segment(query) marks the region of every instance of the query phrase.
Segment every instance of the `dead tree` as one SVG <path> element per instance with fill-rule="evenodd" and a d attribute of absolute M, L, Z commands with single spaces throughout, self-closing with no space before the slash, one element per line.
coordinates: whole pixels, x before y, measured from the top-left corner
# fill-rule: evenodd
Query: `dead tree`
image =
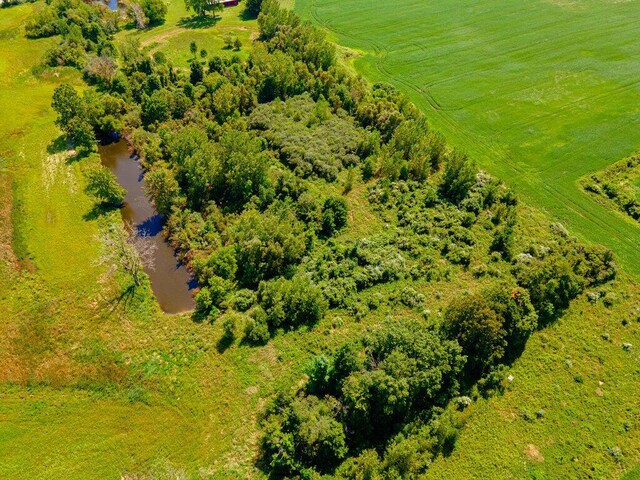
<path fill-rule="evenodd" d="M 137 232 L 134 226 L 130 224 L 125 224 L 124 228 L 116 226 L 110 226 L 102 232 L 99 239 L 102 245 L 102 252 L 98 263 L 106 265 L 113 271 L 120 268 L 130 274 L 136 286 L 141 285 L 140 276 L 144 268 L 152 271 L 155 267 L 155 253 L 157 248 L 150 237 L 144 233 Z"/>
<path fill-rule="evenodd" d="M 136 23 L 136 27 L 139 29 L 144 29 L 147 25 L 147 19 L 141 6 L 133 1 L 129 3 L 129 7 L 132 15 Z"/>

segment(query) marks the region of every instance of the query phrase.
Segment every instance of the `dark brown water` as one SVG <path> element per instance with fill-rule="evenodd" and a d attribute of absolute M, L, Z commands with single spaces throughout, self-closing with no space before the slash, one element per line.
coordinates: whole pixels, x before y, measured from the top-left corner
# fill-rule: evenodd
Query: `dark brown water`
<path fill-rule="evenodd" d="M 141 235 L 147 236 L 156 246 L 153 269 L 145 267 L 145 271 L 150 277 L 152 289 L 163 311 L 167 313 L 176 313 L 192 310 L 195 305 L 193 297 L 193 289 L 197 285 L 186 269 L 177 259 L 174 251 L 166 241 L 162 233 L 164 217 L 156 213 L 144 190 L 145 183 L 143 170 L 136 156 L 130 154 L 127 143 L 123 140 L 118 142 L 98 147 L 102 163 L 106 167 L 116 176 L 119 183 L 127 191 L 121 211 L 123 220 L 133 225 Z"/>

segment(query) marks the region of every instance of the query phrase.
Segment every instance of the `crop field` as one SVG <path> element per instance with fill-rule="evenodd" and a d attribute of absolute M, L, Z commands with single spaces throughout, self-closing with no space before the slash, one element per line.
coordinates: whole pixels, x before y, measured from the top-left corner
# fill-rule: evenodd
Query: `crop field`
<path fill-rule="evenodd" d="M 582 238 L 609 246 L 629 273 L 640 276 L 640 228 L 621 214 L 603 207 L 579 190 L 577 179 L 625 157 L 640 148 L 640 78 L 638 74 L 639 45 L 636 20 L 640 14 L 640 2 L 635 0 L 617 2 L 604 0 L 566 1 L 537 0 L 526 2 L 495 0 L 479 2 L 471 0 L 409 0 L 401 2 L 374 2 L 370 0 L 297 0 L 294 10 L 329 30 L 334 41 L 360 52 L 354 66 L 370 80 L 390 82 L 407 93 L 416 104 L 426 112 L 432 124 L 446 135 L 450 144 L 471 154 L 480 166 L 501 177 L 534 204 L 542 208 Z"/>

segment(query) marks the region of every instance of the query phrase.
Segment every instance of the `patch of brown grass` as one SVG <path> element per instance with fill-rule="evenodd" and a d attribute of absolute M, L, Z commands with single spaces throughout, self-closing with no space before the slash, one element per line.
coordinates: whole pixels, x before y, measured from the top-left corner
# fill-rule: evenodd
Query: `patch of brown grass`
<path fill-rule="evenodd" d="M 12 238 L 13 232 L 11 214 L 12 216 L 12 195 L 11 180 L 8 174 L 4 173 L 0 173 L 0 272 L 6 267 L 9 270 L 15 270 L 17 264 L 17 260 L 12 249 Z"/>
<path fill-rule="evenodd" d="M 525 449 L 525 453 L 528 459 L 536 463 L 542 463 L 544 460 L 544 458 L 537 447 L 533 444 L 528 444 Z"/>

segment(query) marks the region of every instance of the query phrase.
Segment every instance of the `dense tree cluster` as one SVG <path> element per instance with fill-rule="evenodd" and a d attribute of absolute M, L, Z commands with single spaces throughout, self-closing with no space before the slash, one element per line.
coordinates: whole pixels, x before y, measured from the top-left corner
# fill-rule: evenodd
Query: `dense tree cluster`
<path fill-rule="evenodd" d="M 118 30 L 118 16 L 116 12 L 110 12 L 105 5 L 98 7 L 90 5 L 80 0 L 52 0 L 36 11 L 25 26 L 27 36 L 33 38 L 49 37 L 59 35 L 61 39 L 60 43 L 45 54 L 45 64 L 51 66 L 71 66 L 82 69 L 91 57 L 114 57 L 116 49 L 111 36 Z"/>
<path fill-rule="evenodd" d="M 51 67 L 68 66 L 84 70 L 89 79 L 99 76 L 112 76 L 116 73 L 118 52 L 113 36 L 120 28 L 120 12 L 109 10 L 106 5 L 99 2 L 90 3 L 79 0 L 50 0 L 36 10 L 25 25 L 26 35 L 30 38 L 38 38 L 60 36 L 60 43 L 45 53 L 44 64 Z M 164 23 L 168 8 L 164 0 L 141 0 L 127 2 L 127 18 L 139 29 Z"/>
<path fill-rule="evenodd" d="M 315 472 L 330 473 L 350 455 L 382 448 L 393 438 L 400 442 L 400 431 L 404 425 L 417 421 L 427 424 L 458 390 L 457 378 L 464 363 L 464 358 L 456 341 L 446 340 L 417 321 L 401 320 L 383 324 L 380 330 L 361 340 L 348 343 L 339 349 L 331 357 L 317 356 L 309 367 L 309 381 L 304 389 L 293 396 L 283 394 L 277 397 L 265 414 L 263 444 L 264 459 L 275 472 L 282 475 L 301 475 L 309 479 Z M 390 474 L 398 468 L 389 455 L 387 464 L 377 467 Z M 408 472 L 401 466 L 397 478 L 403 478 Z M 431 454 L 436 453 L 438 441 L 430 445 Z M 341 470 L 353 469 L 346 465 Z M 375 463 L 380 464 L 376 454 Z"/>
<path fill-rule="evenodd" d="M 476 380 L 508 356 L 515 357 L 520 353 L 527 339 L 537 326 L 538 316 L 530 300 L 527 290 L 523 288 L 500 285 L 478 294 L 468 294 L 455 299 L 450 304 L 445 313 L 443 328 L 445 335 L 457 341 L 467 359 L 465 367 L 468 378 Z"/>
<path fill-rule="evenodd" d="M 32 3 L 36 0 L 5 0 L 0 4 L 0 8 L 7 8 L 18 5 L 26 3 Z"/>
<path fill-rule="evenodd" d="M 262 130 L 271 147 L 280 152 L 281 160 L 292 168 L 299 177 L 319 176 L 332 182 L 343 168 L 355 165 L 359 162 L 358 151 L 365 135 L 362 129 L 357 127 L 352 118 L 333 114 L 327 101 L 322 98 L 315 103 L 308 94 L 302 94 L 282 102 L 278 101 L 260 105 L 251 113 L 249 120 L 250 127 L 258 130 Z"/>
<path fill-rule="evenodd" d="M 87 120 L 87 105 L 83 98 L 81 98 L 74 88 L 67 84 L 61 84 L 54 92 L 52 105 L 57 114 L 56 124 L 65 134 L 68 142 L 77 148 L 92 150 L 95 144 L 95 139 L 94 130 Z"/>
<path fill-rule="evenodd" d="M 263 0 L 259 17 L 260 35 L 247 59 L 200 55 L 194 42 L 189 65 L 172 66 L 162 54 L 148 55 L 134 40 L 121 43 L 115 64 L 95 62 L 84 69 L 93 86 L 80 96 L 71 86 L 59 86 L 53 99 L 59 125 L 74 144 L 86 133 L 87 139 L 122 134 L 143 159 L 149 192 L 159 212 L 166 216 L 166 235 L 198 280 L 196 319 L 209 322 L 226 315 L 229 333 L 239 318 L 243 322 L 244 342 L 262 345 L 279 332 L 316 326 L 330 309 L 341 309 L 358 321 L 382 307 L 402 311 L 404 320 L 382 322 L 368 334 L 314 360 L 305 383 L 298 392 L 280 394 L 265 414 L 262 462 L 276 474 L 308 477 L 329 472 L 344 478 L 363 478 L 360 472 L 370 472 L 371 478 L 405 478 L 424 472 L 433 457 L 450 449 L 455 440 L 455 420 L 447 414 L 450 401 L 479 383 L 489 384 L 501 367 L 518 356 L 532 332 L 559 317 L 579 293 L 612 280 L 617 272 L 610 251 L 578 243 L 558 224 L 539 239 L 526 238 L 518 219 L 515 193 L 477 168 L 464 153 L 449 150 L 442 136 L 433 131 L 423 115 L 397 90 L 383 83 L 370 87 L 337 62 L 334 48 L 317 30 L 271 0 Z M 419 290 L 427 283 L 451 281 L 458 274 L 478 282 L 478 289 L 453 293 L 437 319 L 428 310 L 430 299 Z M 380 228 L 354 234 L 363 209 Z M 109 180 L 95 175 L 95 196 Z M 348 193 L 356 183 L 359 197 Z"/>

